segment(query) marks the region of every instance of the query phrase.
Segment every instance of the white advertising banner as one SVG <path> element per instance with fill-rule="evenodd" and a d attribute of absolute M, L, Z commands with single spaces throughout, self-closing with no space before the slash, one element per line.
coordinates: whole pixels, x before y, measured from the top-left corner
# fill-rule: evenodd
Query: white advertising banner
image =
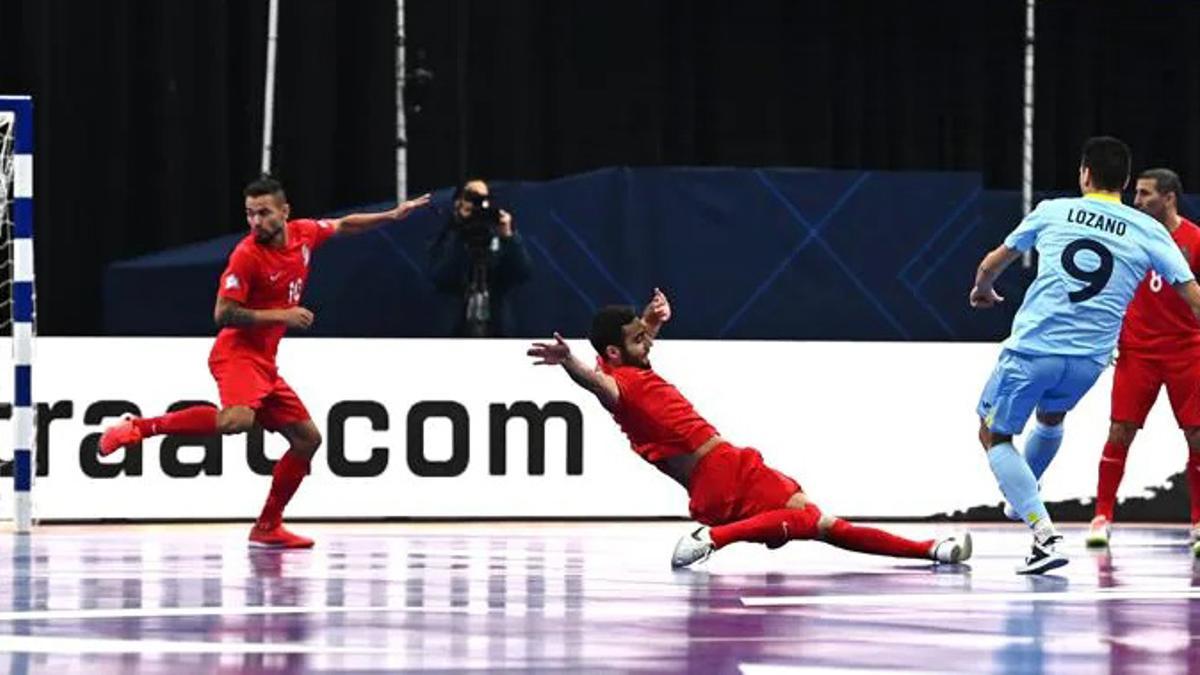
<path fill-rule="evenodd" d="M 285 339 L 278 358 L 282 374 L 303 399 L 325 439 L 309 475 L 286 512 L 293 517 L 354 518 L 407 517 L 572 517 L 685 516 L 685 491 L 635 455 L 609 415 L 557 367 L 532 367 L 525 340 L 493 340 Z M 825 511 L 846 516 L 923 517 L 997 502 L 1001 499 L 976 438 L 975 402 L 999 352 L 996 345 L 958 344 L 689 341 L 660 340 L 652 353 L 653 363 L 731 443 L 759 448 L 768 464 L 794 477 Z M 121 451 L 101 460 L 94 455 L 97 433 L 124 410 L 156 416 L 178 401 L 218 401 L 206 362 L 211 340 L 196 338 L 39 338 L 33 396 L 42 404 L 39 422 L 44 461 L 34 486 L 35 511 L 40 519 L 249 518 L 258 514 L 269 485 L 270 462 L 287 448 L 277 434 L 230 436 L 197 444 L 161 436 L 144 442 L 140 453 Z M 1107 426 L 1111 368 L 1066 422 L 1066 442 L 1043 482 L 1047 501 L 1092 497 Z M 1122 496 L 1138 495 L 1184 468 L 1186 448 L 1165 402 L 1156 407 L 1130 455 Z M 572 340 L 576 354 L 590 362 L 595 357 L 586 340 Z M 6 486 L 0 511 L 12 510 Z"/>

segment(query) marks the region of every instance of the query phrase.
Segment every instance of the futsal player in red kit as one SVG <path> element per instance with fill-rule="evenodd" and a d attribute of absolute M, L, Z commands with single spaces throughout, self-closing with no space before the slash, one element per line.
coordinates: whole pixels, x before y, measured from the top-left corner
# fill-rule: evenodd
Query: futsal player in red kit
<path fill-rule="evenodd" d="M 98 447 L 102 456 L 161 434 L 203 435 L 240 433 L 249 430 L 255 422 L 284 436 L 291 446 L 276 463 L 267 500 L 249 536 L 251 545 L 290 548 L 311 548 L 313 540 L 289 532 L 282 524 L 282 511 L 308 472 L 311 459 L 323 440 L 303 403 L 279 373 L 275 361 L 278 342 L 289 328 L 306 329 L 314 322 L 313 312 L 299 305 L 314 251 L 334 235 L 361 232 L 404 217 L 429 203 L 429 194 L 401 203 L 389 211 L 349 215 L 333 220 L 289 219 L 290 210 L 283 187 L 278 181 L 265 175 L 244 188 L 245 215 L 251 232 L 234 248 L 219 282 L 213 319 L 221 329 L 210 352 L 209 367 L 218 387 L 222 409 L 199 405 L 152 418 L 129 417 L 104 431 Z"/>
<path fill-rule="evenodd" d="M 1186 303 L 1153 270 L 1141 283 L 1125 315 L 1119 340 L 1112 394 L 1110 431 L 1100 461 L 1095 515 L 1087 537 L 1088 546 L 1106 546 L 1110 538 L 1117 491 L 1124 472 L 1128 450 L 1156 400 L 1161 387 L 1165 386 L 1177 422 L 1183 432 L 1189 451 L 1186 467 L 1190 504 L 1191 539 L 1194 553 L 1200 554 L 1200 429 L 1200 324 Z M 1183 188 L 1179 176 L 1167 169 L 1150 169 L 1140 174 L 1136 186 L 1134 206 L 1161 222 L 1181 249 L 1192 270 L 1200 275 L 1200 227 L 1180 216 L 1178 210 Z"/>
<path fill-rule="evenodd" d="M 650 366 L 649 354 L 660 328 L 670 318 L 671 308 L 665 295 L 656 288 L 652 299 L 640 317 L 629 307 L 609 306 L 595 314 L 589 338 L 599 356 L 594 370 L 573 355 L 567 343 L 556 332 L 553 343 L 535 343 L 528 351 L 538 365 L 561 365 L 573 381 L 596 396 L 628 437 L 635 452 L 688 490 L 690 515 L 704 526 L 680 538 L 672 557 L 672 568 L 684 567 L 705 560 L 712 552 L 735 542 L 758 542 L 774 549 L 792 540 L 820 539 L 843 549 L 875 554 L 956 563 L 971 557 L 970 534 L 938 540 L 912 541 L 878 529 L 859 526 L 821 512 L 808 498 L 795 480 L 765 465 L 758 451 L 731 445 L 702 417 L 685 397 Z"/>

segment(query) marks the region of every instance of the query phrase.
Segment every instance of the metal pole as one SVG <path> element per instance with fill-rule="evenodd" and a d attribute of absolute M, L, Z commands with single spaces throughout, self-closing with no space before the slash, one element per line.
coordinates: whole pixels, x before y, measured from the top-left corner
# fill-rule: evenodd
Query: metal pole
<path fill-rule="evenodd" d="M 277 42 L 278 36 L 278 22 L 279 0 L 270 0 L 269 5 L 267 52 L 264 97 L 263 144 L 261 162 L 261 173 L 270 173 L 271 164 L 273 128 L 274 98 Z"/>
<path fill-rule="evenodd" d="M 396 0 L 397 17 L 395 71 L 396 93 L 396 197 L 397 203 L 406 199 L 407 191 L 407 141 L 406 116 L 404 95 L 405 77 L 405 67 L 404 0 Z"/>
<path fill-rule="evenodd" d="M 1024 70 L 1024 101 L 1022 180 L 1022 213 L 1024 218 L 1032 209 L 1033 187 L 1033 168 L 1034 150 L 1033 143 L 1034 97 L 1035 11 L 1036 0 L 1026 0 L 1026 30 Z M 1023 255 L 1023 264 L 1026 269 L 1032 266 L 1032 255 L 1030 250 Z"/>

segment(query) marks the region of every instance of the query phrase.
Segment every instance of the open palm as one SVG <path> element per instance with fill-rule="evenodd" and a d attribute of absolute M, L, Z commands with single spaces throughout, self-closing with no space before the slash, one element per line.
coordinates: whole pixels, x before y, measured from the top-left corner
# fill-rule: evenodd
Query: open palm
<path fill-rule="evenodd" d="M 555 343 L 538 342 L 533 344 L 527 352 L 527 355 L 536 359 L 533 365 L 558 365 L 567 360 L 571 355 L 570 349 L 559 333 L 554 332 Z"/>

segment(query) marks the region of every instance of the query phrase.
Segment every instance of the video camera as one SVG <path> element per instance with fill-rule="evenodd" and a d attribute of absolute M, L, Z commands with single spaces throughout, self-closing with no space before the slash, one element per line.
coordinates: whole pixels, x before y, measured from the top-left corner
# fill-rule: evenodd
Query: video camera
<path fill-rule="evenodd" d="M 460 235 L 470 248 L 484 248 L 489 244 L 496 228 L 500 222 L 500 209 L 492 200 L 491 195 L 483 195 L 472 192 L 466 192 L 463 196 L 463 201 L 475 205 L 471 217 L 459 223 L 458 227 Z"/>

